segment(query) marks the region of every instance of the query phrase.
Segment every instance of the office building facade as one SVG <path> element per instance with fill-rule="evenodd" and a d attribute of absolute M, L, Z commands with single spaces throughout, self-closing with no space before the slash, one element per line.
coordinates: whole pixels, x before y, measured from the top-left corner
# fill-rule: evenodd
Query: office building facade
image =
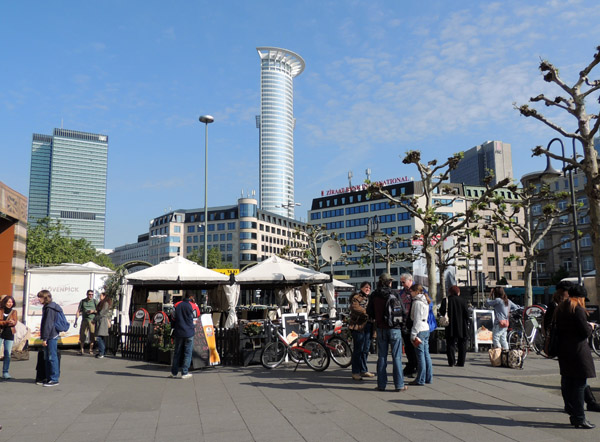
<path fill-rule="evenodd" d="M 459 163 L 456 169 L 450 172 L 450 181 L 453 183 L 460 183 L 473 186 L 484 186 L 486 176 L 492 171 L 494 175 L 490 185 L 493 185 L 505 178 L 514 179 L 512 164 L 511 144 L 500 141 L 487 141 L 481 145 L 476 146 L 464 152 L 464 158 Z"/>
<path fill-rule="evenodd" d="M 369 220 L 377 217 L 379 228 L 383 234 L 394 235 L 399 239 L 390 250 L 392 254 L 411 253 L 414 247 L 419 248 L 419 240 L 414 235 L 423 228 L 422 222 L 418 218 L 414 218 L 406 209 L 396 206 L 391 206 L 386 199 L 369 200 L 365 184 L 338 189 L 323 190 L 319 198 L 314 199 L 308 215 L 310 225 L 322 225 L 329 231 L 336 234 L 339 239 L 345 241 L 342 251 L 348 255 L 344 260 L 340 260 L 334 264 L 334 276 L 357 287 L 363 281 L 374 282 L 381 273 L 387 271 L 387 263 L 382 259 L 377 259 L 375 266 L 362 264 L 360 259 L 366 252 L 361 250 L 361 244 L 369 243 L 368 230 Z M 417 204 L 425 206 L 425 199 L 421 182 L 416 182 L 407 177 L 387 179 L 383 188 L 395 197 L 417 198 Z M 434 197 L 434 201 L 444 205 L 437 210 L 451 216 L 465 210 L 465 200 L 461 197 L 463 185 L 449 185 L 457 190 L 450 196 L 441 195 Z M 391 264 L 390 272 L 397 284 L 400 274 L 405 272 L 426 274 L 422 260 L 415 265 L 408 261 L 397 261 Z M 466 274 L 463 270 L 456 279 L 466 280 Z M 382 251 L 383 245 L 379 239 L 377 249 Z"/>
<path fill-rule="evenodd" d="M 305 62 L 298 54 L 284 49 L 269 47 L 257 47 L 261 62 L 261 101 L 260 114 L 256 119 L 256 123 L 259 130 L 259 181 L 260 191 L 259 200 L 261 209 L 289 218 L 294 218 L 294 135 L 295 120 L 293 110 L 293 79 L 302 73 L 305 67 Z"/>
<path fill-rule="evenodd" d="M 154 265 L 176 256 L 186 257 L 195 252 L 202 253 L 205 239 L 209 250 L 215 248 L 220 252 L 223 263 L 239 269 L 264 260 L 270 256 L 280 254 L 286 246 L 297 247 L 302 245 L 303 239 L 296 234 L 298 230 L 304 229 L 305 224 L 258 208 L 258 200 L 251 198 L 241 198 L 236 205 L 208 208 L 208 235 L 204 231 L 204 209 L 176 210 L 150 220 L 148 243 L 148 262 Z"/>
<path fill-rule="evenodd" d="M 47 217 L 59 221 L 69 229 L 71 238 L 84 238 L 97 248 L 103 248 L 105 239 L 106 199 L 108 147 L 108 136 L 65 129 L 54 129 L 53 135 L 33 134 L 31 162 L 28 217 L 31 224 L 42 218 Z"/>

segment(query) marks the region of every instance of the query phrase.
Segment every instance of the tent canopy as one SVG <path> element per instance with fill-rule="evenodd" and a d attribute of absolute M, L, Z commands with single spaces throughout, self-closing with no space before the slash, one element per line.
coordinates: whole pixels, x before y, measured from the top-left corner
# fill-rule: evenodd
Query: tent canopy
<path fill-rule="evenodd" d="M 333 282 L 334 289 L 337 291 L 353 291 L 356 289 L 353 285 L 334 279 Z"/>
<path fill-rule="evenodd" d="M 177 257 L 164 261 L 157 265 L 125 276 L 129 284 L 144 286 L 150 288 L 162 289 L 173 288 L 186 288 L 191 289 L 222 284 L 226 284 L 230 282 L 230 277 L 225 275 L 203 267 L 192 261 L 186 259 L 178 255 Z"/>
<path fill-rule="evenodd" d="M 251 285 L 298 286 L 304 284 L 326 283 L 330 281 L 330 276 L 326 274 L 304 267 L 292 262 L 276 256 L 272 256 L 267 259 L 244 271 L 235 276 L 235 281 L 242 285 Z"/>
<path fill-rule="evenodd" d="M 67 273 L 71 274 L 76 273 L 88 273 L 111 274 L 115 272 L 109 268 L 100 266 L 92 262 L 89 262 L 84 264 L 68 263 L 64 263 L 56 266 L 46 267 L 35 267 L 27 269 L 28 273 L 50 273 L 54 274 L 59 273 Z"/>

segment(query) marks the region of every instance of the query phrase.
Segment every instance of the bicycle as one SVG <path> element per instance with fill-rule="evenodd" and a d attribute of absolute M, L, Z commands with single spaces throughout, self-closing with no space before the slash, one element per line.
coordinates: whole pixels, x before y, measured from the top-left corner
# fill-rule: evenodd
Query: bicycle
<path fill-rule="evenodd" d="M 339 367 L 346 368 L 351 365 L 352 359 L 352 349 L 347 340 L 342 337 L 342 331 L 343 329 L 341 321 L 336 321 L 332 330 L 325 332 L 322 329 L 322 324 L 330 324 L 329 319 L 325 318 L 318 318 L 314 321 L 317 326 L 313 331 L 313 336 L 324 344 L 331 358 Z"/>
<path fill-rule="evenodd" d="M 592 332 L 589 342 L 592 349 L 597 356 L 600 356 L 600 326 L 596 324 L 596 326 Z"/>
<path fill-rule="evenodd" d="M 271 321 L 266 321 L 265 325 L 275 337 L 275 341 L 266 345 L 261 354 L 261 362 L 264 367 L 268 369 L 273 369 L 279 366 L 285 359 L 287 354 L 296 365 L 295 371 L 302 359 L 312 369 L 316 371 L 323 371 L 328 368 L 330 361 L 330 357 L 327 350 L 324 345 L 315 338 L 312 333 L 302 333 L 289 342 L 285 336 L 280 332 L 280 328 L 275 326 Z M 302 319 L 295 321 L 302 326 L 304 322 Z"/>
<path fill-rule="evenodd" d="M 511 330 L 508 334 L 507 340 L 510 348 L 514 348 L 523 350 L 523 361 L 526 357 L 531 349 L 537 354 L 541 354 L 544 348 L 544 337 L 541 331 L 541 327 L 536 317 L 532 316 L 525 318 L 522 307 L 511 314 L 511 318 L 517 326 Z"/>

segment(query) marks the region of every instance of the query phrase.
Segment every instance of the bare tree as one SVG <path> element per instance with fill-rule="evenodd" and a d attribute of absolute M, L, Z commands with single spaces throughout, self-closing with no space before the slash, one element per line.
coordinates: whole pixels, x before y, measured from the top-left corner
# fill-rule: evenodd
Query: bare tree
<path fill-rule="evenodd" d="M 379 183 L 369 183 L 368 191 L 374 197 L 382 197 L 388 199 L 390 203 L 402 207 L 422 223 L 422 227 L 415 232 L 415 236 L 420 237 L 423 243 L 423 250 L 427 264 L 427 273 L 429 280 L 429 291 L 431 298 L 439 302 L 436 284 L 436 269 L 437 251 L 448 237 L 463 234 L 469 223 L 478 218 L 477 213 L 480 207 L 484 207 L 496 188 L 503 187 L 509 183 L 510 179 L 505 179 L 491 187 L 487 186 L 485 191 L 471 204 L 461 212 L 454 212 L 452 216 L 447 216 L 442 209 L 451 206 L 459 200 L 464 200 L 464 196 L 457 195 L 452 187 L 446 183 L 449 178 L 450 172 L 455 169 L 463 157 L 463 153 L 457 153 L 450 157 L 443 163 L 438 165 L 437 160 L 432 160 L 427 163 L 421 162 L 421 155 L 419 151 L 408 151 L 402 162 L 406 164 L 414 164 L 417 168 L 422 182 L 422 194 L 412 196 L 412 198 L 394 197 Z"/>
<path fill-rule="evenodd" d="M 583 147 L 583 158 L 581 162 L 574 158 L 555 154 L 540 146 L 533 149 L 533 156 L 545 155 L 552 158 L 560 160 L 574 168 L 580 168 L 587 179 L 584 188 L 589 201 L 589 211 L 591 223 L 591 240 L 595 250 L 600 250 L 600 181 L 598 159 L 598 154 L 594 147 L 594 138 L 598 133 L 600 122 L 597 106 L 596 113 L 589 113 L 587 107 L 591 97 L 600 89 L 600 80 L 589 80 L 591 71 L 600 63 L 600 45 L 590 63 L 580 71 L 574 84 L 570 86 L 560 77 L 558 69 L 548 61 L 541 60 L 539 67 L 545 81 L 559 87 L 563 94 L 552 98 L 543 94 L 530 98 L 530 103 L 541 103 L 550 108 L 562 110 L 575 119 L 576 130 L 565 129 L 542 114 L 535 109 L 526 104 L 517 107 L 522 116 L 535 118 L 563 136 L 580 142 Z M 593 253 L 596 272 L 596 293 L 600 293 L 600 253 Z"/>
<path fill-rule="evenodd" d="M 525 259 L 524 274 L 525 296 L 524 302 L 527 306 L 532 304 L 533 300 L 532 280 L 533 266 L 540 252 L 539 245 L 560 216 L 568 213 L 568 209 L 560 211 L 557 207 L 558 201 L 566 197 L 567 192 L 552 192 L 548 185 L 542 185 L 539 189 L 531 184 L 522 189 L 513 184 L 507 188 L 515 195 L 515 199 L 508 200 L 498 192 L 490 202 L 490 221 L 481 225 L 481 230 L 485 231 L 487 237 L 493 240 L 496 244 L 507 245 L 515 244 L 522 247 L 522 255 L 512 254 L 509 259 L 513 260 L 521 257 Z M 515 238 L 508 242 L 496 234 L 498 229 L 502 232 L 512 232 Z M 531 209 L 537 205 L 541 206 L 540 215 L 533 218 Z M 546 246 L 544 250 L 550 250 L 559 246 L 568 241 Z"/>
<path fill-rule="evenodd" d="M 396 231 L 389 234 L 385 233 L 380 237 L 372 241 L 366 241 L 357 245 L 356 253 L 361 255 L 358 262 L 361 266 L 372 265 L 374 255 L 376 262 L 386 262 L 386 272 L 391 274 L 391 264 L 398 262 L 407 261 L 404 253 L 393 252 L 396 249 L 406 247 L 405 243 L 410 240 L 396 236 Z"/>

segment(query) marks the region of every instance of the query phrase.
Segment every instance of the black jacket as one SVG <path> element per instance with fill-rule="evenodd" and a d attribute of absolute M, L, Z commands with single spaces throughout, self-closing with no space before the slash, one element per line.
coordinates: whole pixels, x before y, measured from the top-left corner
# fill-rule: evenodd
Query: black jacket
<path fill-rule="evenodd" d="M 384 313 L 388 296 L 395 296 L 399 299 L 397 291 L 389 287 L 377 288 L 371 295 L 367 308 L 367 313 L 369 317 L 375 320 L 377 328 L 386 329 L 391 329 L 384 320 Z M 394 327 L 398 329 L 402 327 Z M 406 313 L 405 316 L 405 321 L 406 319 Z"/>
<path fill-rule="evenodd" d="M 446 314 L 446 309 L 448 308 L 449 325 L 445 328 L 446 336 L 449 337 L 464 338 L 468 336 L 468 328 L 469 314 L 468 303 L 466 299 L 460 296 L 453 295 L 443 299 L 439 310 L 440 317 Z"/>
<path fill-rule="evenodd" d="M 559 347 L 558 356 L 561 375 L 566 377 L 579 378 L 591 378 L 596 377 L 594 364 L 591 353 L 591 349 L 588 343 L 588 339 L 592 332 L 592 328 L 588 323 L 588 318 L 585 310 L 578 305 L 572 314 L 568 305 L 561 304 L 558 308 L 556 315 L 556 324 L 558 331 Z"/>

